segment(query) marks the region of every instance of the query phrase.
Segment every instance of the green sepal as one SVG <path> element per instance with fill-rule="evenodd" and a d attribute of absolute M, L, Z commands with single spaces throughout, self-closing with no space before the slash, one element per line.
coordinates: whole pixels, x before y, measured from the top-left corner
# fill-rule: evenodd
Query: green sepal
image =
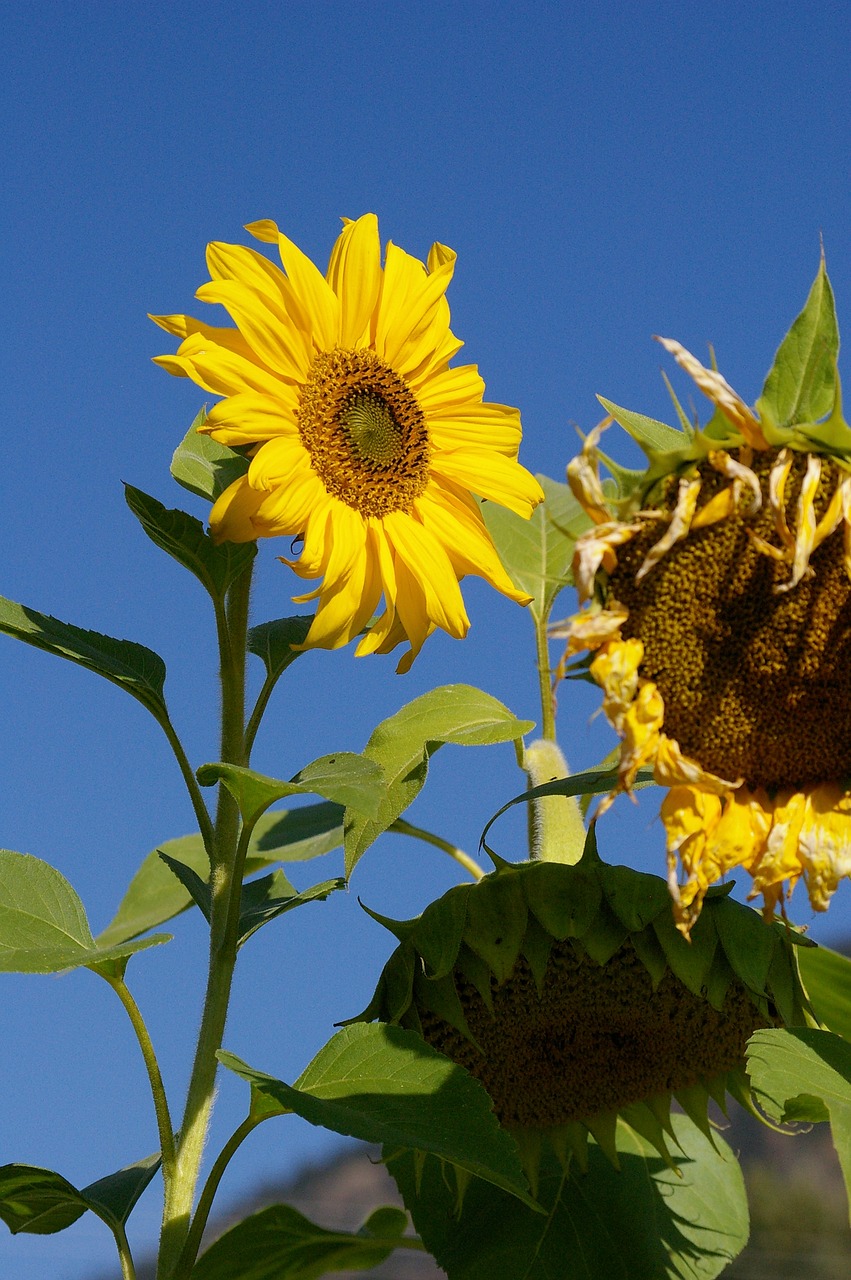
<path fill-rule="evenodd" d="M 585 1119 L 584 1122 L 603 1153 L 609 1160 L 616 1170 L 620 1170 L 620 1163 L 617 1146 L 618 1111 L 598 1113 Z"/>
<path fill-rule="evenodd" d="M 470 1029 L 457 992 L 453 975 L 448 974 L 440 978 L 428 979 L 420 971 L 415 971 L 413 982 L 413 995 L 420 1010 L 427 1010 L 453 1027 L 479 1051 L 483 1052 Z"/>
<path fill-rule="evenodd" d="M 601 903 L 597 914 L 590 928 L 580 939 L 582 946 L 589 956 L 601 966 L 606 964 L 619 949 L 627 938 L 629 930 L 614 914 L 604 899 Z"/>
<path fill-rule="evenodd" d="M 526 931 L 522 943 L 521 952 L 528 962 L 534 979 L 539 999 L 543 997 L 547 966 L 555 938 L 537 921 L 535 916 L 530 913 L 527 919 Z"/>
<path fill-rule="evenodd" d="M 670 912 L 670 895 L 666 884 L 660 878 L 636 872 L 629 867 L 600 863 L 599 875 L 607 902 L 617 917 L 631 933 L 641 931 L 664 911 Z"/>
<path fill-rule="evenodd" d="M 466 886 L 454 886 L 435 903 L 429 904 L 415 923 L 413 938 L 428 977 L 440 977 L 451 971 L 459 951 L 466 926 L 469 895 Z"/>
<path fill-rule="evenodd" d="M 709 1120 L 708 1109 L 710 1094 L 705 1084 L 698 1082 L 694 1084 L 674 1091 L 674 1097 L 690 1120 L 715 1146 L 714 1133 Z"/>
<path fill-rule="evenodd" d="M 538 1191 L 539 1172 L 543 1147 L 543 1134 L 538 1130 L 527 1127 L 512 1127 L 510 1131 L 518 1150 L 520 1161 L 529 1184 L 532 1195 L 537 1199 Z"/>
<path fill-rule="evenodd" d="M 206 420 L 206 410 L 202 409 L 193 421 L 186 435 L 173 454 L 170 470 L 173 477 L 183 488 L 208 501 L 214 502 L 227 487 L 246 473 L 249 465 L 249 459 L 200 432 L 199 428 Z"/>
<path fill-rule="evenodd" d="M 488 963 L 500 984 L 506 981 L 513 971 L 526 930 L 527 906 L 522 884 L 515 870 L 509 873 L 495 873 L 486 892 L 468 892 L 466 919 L 463 936 L 464 942 Z"/>
<path fill-rule="evenodd" d="M 717 948 L 705 982 L 705 994 L 707 1000 L 713 1008 L 720 1012 L 723 1007 L 730 984 L 735 980 L 736 976 L 727 958 L 723 945 L 723 932 L 719 929 L 722 945 Z"/>
<path fill-rule="evenodd" d="M 473 985 L 488 1010 L 492 1015 L 494 1008 L 493 1004 L 492 983 L 493 975 L 489 965 L 478 955 L 463 943 L 458 952 L 455 966 L 460 974 Z"/>
<path fill-rule="evenodd" d="M 548 933 L 560 941 L 568 937 L 582 937 L 590 927 L 597 914 L 602 898 L 602 889 L 595 871 L 588 870 L 583 864 L 568 868 L 553 863 L 536 863 L 530 865 L 523 878 L 523 887 L 529 910 Z"/>
<path fill-rule="evenodd" d="M 676 1169 L 675 1164 L 666 1141 L 666 1132 L 658 1118 L 646 1103 L 640 1102 L 621 1107 L 619 1113 L 622 1120 L 656 1149 L 669 1168 Z"/>
<path fill-rule="evenodd" d="M 691 932 L 688 942 L 676 928 L 670 914 L 661 915 L 652 922 L 654 930 L 672 971 L 695 996 L 702 997 L 718 941 L 718 936 L 713 919 L 713 909 L 703 910 Z"/>
<path fill-rule="evenodd" d="M 822 253 L 818 272 L 803 309 L 796 318 L 777 351 L 756 406 L 760 421 L 774 428 L 789 428 L 801 423 L 815 423 L 831 412 L 835 402 L 835 373 L 839 347 L 839 336 L 833 294 Z"/>
<path fill-rule="evenodd" d="M 668 969 L 668 961 L 654 931 L 650 928 L 630 935 L 630 940 L 638 957 L 649 974 L 654 992 L 657 988 Z"/>
<path fill-rule="evenodd" d="M 588 1170 L 588 1154 L 589 1132 L 585 1125 L 573 1121 L 550 1129 L 547 1136 L 564 1172 L 568 1171 L 571 1158 L 575 1159 L 581 1172 L 585 1174 Z"/>

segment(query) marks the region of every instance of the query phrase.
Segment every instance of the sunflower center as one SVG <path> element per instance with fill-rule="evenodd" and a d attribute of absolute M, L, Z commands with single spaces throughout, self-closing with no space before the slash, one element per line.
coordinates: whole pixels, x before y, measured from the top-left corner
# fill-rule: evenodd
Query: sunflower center
<path fill-rule="evenodd" d="M 482 1052 L 448 1023 L 429 1010 L 419 1009 L 423 1035 L 428 1042 L 475 1075 L 490 1094 L 502 1124 L 545 1129 L 685 1088 L 702 1079 L 710 1080 L 742 1064 L 747 1038 L 764 1022 L 741 982 L 731 982 L 721 1011 L 691 993 L 669 969 L 657 987 L 629 941 L 602 967 L 567 940 L 553 945 L 540 994 L 527 961 L 521 955 L 510 978 L 501 987 L 492 979 L 492 1014 L 477 989 L 456 970 L 455 984 L 468 1025 Z"/>
<path fill-rule="evenodd" d="M 844 780 L 851 774 L 851 594 L 841 526 L 810 557 L 811 574 L 790 590 L 775 590 L 789 581 L 790 563 L 772 559 L 754 545 L 753 534 L 776 546 L 779 540 L 768 496 L 768 480 L 777 453 L 764 450 L 751 464 L 761 483 L 764 504 L 755 517 L 747 519 L 740 513 L 691 533 L 669 551 L 640 582 L 635 577 L 643 559 L 666 525 L 654 522 L 618 551 L 618 565 L 608 581 L 607 594 L 630 610 L 622 635 L 642 639 L 645 654 L 639 674 L 656 683 L 664 701 L 664 732 L 705 768 L 726 779 L 744 778 L 749 787 L 775 789 Z M 822 516 L 843 473 L 825 458 L 815 500 L 816 519 Z M 808 458 L 796 453 L 786 493 L 786 514 L 792 525 Z M 726 482 L 710 466 L 702 465 L 700 507 Z M 673 482 L 665 506 L 672 509 L 677 489 Z"/>
<path fill-rule="evenodd" d="M 410 512 L 414 500 L 424 492 L 429 480 L 430 447 L 425 416 L 406 380 L 372 351 L 335 349 L 316 356 L 301 394 L 298 416 L 299 437 L 310 455 L 313 467 L 329 492 L 366 517 L 382 517 L 396 511 Z"/>

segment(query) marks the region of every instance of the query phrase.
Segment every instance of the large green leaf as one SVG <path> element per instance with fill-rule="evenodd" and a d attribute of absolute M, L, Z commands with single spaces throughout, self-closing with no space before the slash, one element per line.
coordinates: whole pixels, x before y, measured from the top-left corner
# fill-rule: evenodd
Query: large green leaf
<path fill-rule="evenodd" d="M 128 505 L 152 541 L 196 576 L 214 600 L 222 600 L 232 582 L 248 568 L 256 554 L 256 543 L 239 544 L 228 542 L 216 545 L 204 530 L 200 520 L 180 510 L 169 509 L 152 497 L 125 483 L 125 497 Z"/>
<path fill-rule="evenodd" d="M 501 560 L 515 585 L 533 597 L 530 609 L 537 621 L 546 621 L 558 592 L 571 581 L 571 563 L 576 540 L 592 523 L 567 486 L 543 476 L 537 476 L 545 494 L 545 501 L 536 508 L 529 520 L 495 503 L 484 502 L 482 513 Z"/>
<path fill-rule="evenodd" d="M 142 1193 L 158 1170 L 161 1162 L 157 1154 L 97 1181 L 80 1190 L 59 1174 L 50 1170 L 22 1164 L 10 1164 L 0 1167 L 0 1215 L 12 1233 L 52 1234 L 66 1229 L 88 1210 L 92 1210 L 112 1228 L 123 1226 Z"/>
<path fill-rule="evenodd" d="M 374 815 L 378 813 L 384 789 L 384 779 L 380 764 L 367 756 L 349 752 L 341 752 L 319 758 L 301 770 L 288 782 L 271 778 L 244 767 L 222 763 L 207 764 L 197 770 L 198 781 L 205 787 L 221 781 L 237 801 L 243 821 L 251 825 L 277 800 L 293 795 L 316 794 L 355 810 L 359 814 Z"/>
<path fill-rule="evenodd" d="M 266 923 L 308 902 L 324 901 L 332 892 L 346 889 L 346 881 L 340 877 L 324 881 L 300 892 L 296 892 L 280 869 L 271 874 L 246 884 L 243 890 L 239 922 L 239 946 Z"/>
<path fill-rule="evenodd" d="M 179 484 L 194 494 L 212 502 L 233 482 L 246 473 L 249 464 L 248 459 L 227 447 L 217 443 L 208 435 L 199 433 L 198 428 L 206 419 L 206 413 L 203 409 L 196 417 L 183 440 L 174 453 L 171 465 L 171 474 Z"/>
<path fill-rule="evenodd" d="M 345 846 L 345 870 L 348 877 L 365 851 L 410 805 L 425 784 L 430 756 L 445 743 L 461 745 L 486 745 L 516 740 L 535 726 L 532 722 L 519 720 L 500 702 L 478 689 L 465 685 L 450 685 L 438 688 L 417 698 L 378 726 L 371 735 L 363 754 L 380 765 L 385 776 L 385 787 L 377 817 L 369 818 L 350 811 L 346 813 Z"/>
<path fill-rule="evenodd" d="M 43 650 L 68 659 L 106 678 L 134 696 L 163 724 L 169 720 L 163 694 L 166 669 L 163 660 L 153 651 L 134 642 L 116 639 L 63 622 L 0 596 L 0 631 Z"/>
<path fill-rule="evenodd" d="M 410 1154 L 385 1149 L 385 1159 L 398 1184 L 417 1231 L 450 1280 L 624 1280 L 707 1280 L 720 1275 L 748 1240 L 748 1210 L 740 1167 L 728 1147 L 716 1137 L 714 1146 L 681 1115 L 673 1115 L 672 1122 L 683 1153 L 674 1157 L 675 1170 L 671 1170 L 648 1143 L 621 1121 L 616 1132 L 620 1171 L 615 1169 L 595 1144 L 590 1146 L 588 1173 L 581 1173 L 572 1161 L 566 1173 L 550 1153 L 543 1158 L 538 1196 L 547 1213 L 544 1217 L 493 1186 L 474 1178 L 460 1197 L 434 1158 L 419 1168 Z"/>
<path fill-rule="evenodd" d="M 83 966 L 90 967 L 125 958 L 137 951 L 169 940 L 168 935 L 155 935 L 140 941 L 104 944 L 94 941 L 81 900 L 66 879 L 52 866 L 30 855 L 3 850 L 0 854 L 0 972 L 50 973 Z"/>
<path fill-rule="evenodd" d="M 780 346 L 757 404 L 757 410 L 775 425 L 782 426 L 815 422 L 827 415 L 833 407 L 837 388 L 836 364 L 839 348 L 839 338 L 833 294 L 822 257 L 817 275 L 802 311 L 796 319 Z"/>
<path fill-rule="evenodd" d="M 799 948 L 796 952 L 801 975 L 815 1014 L 819 1021 L 832 1031 L 851 1041 L 851 959 L 820 945 L 816 947 Z"/>
<path fill-rule="evenodd" d="M 370 1270 L 377 1266 L 398 1247 L 422 1248 L 418 1241 L 403 1241 L 402 1235 L 407 1225 L 407 1214 L 394 1207 L 379 1208 L 372 1213 L 357 1233 L 327 1230 L 310 1221 L 291 1206 L 277 1204 L 249 1217 L 220 1237 L 200 1259 L 192 1271 L 192 1280 L 299 1280 L 316 1280 L 330 1273 Z"/>
<path fill-rule="evenodd" d="M 292 1087 L 251 1068 L 230 1053 L 219 1053 L 221 1063 L 248 1081 L 252 1089 L 252 1110 L 255 1115 L 298 1114 L 311 1123 L 365 1141 L 415 1149 L 433 1153 L 531 1203 L 514 1141 L 498 1126 L 488 1094 L 472 1076 L 426 1044 L 418 1034 L 390 1025 L 357 1023 L 340 1031 L 323 1047 Z"/>
<path fill-rule="evenodd" d="M 210 873 L 208 859 L 200 833 L 165 841 L 146 856 L 130 883 L 113 920 L 98 937 L 99 946 L 107 946 L 126 941 L 159 926 L 189 908 L 193 901 L 191 895 L 175 876 L 160 855 L 165 854 L 195 871 L 204 882 Z M 290 811 L 276 811 L 262 815 L 255 823 L 249 845 L 243 874 L 248 877 L 281 861 L 302 861 L 324 854 L 341 845 L 343 840 L 342 820 L 343 806 L 326 801 Z"/>
<path fill-rule="evenodd" d="M 833 1142 L 838 1155 L 847 1193 L 851 1202 L 851 1043 L 829 1031 L 810 1028 L 793 1028 L 786 1030 L 760 1030 L 753 1035 L 747 1047 L 748 1070 L 756 1099 L 769 1117 L 777 1121 L 816 1123 L 829 1119 Z"/>

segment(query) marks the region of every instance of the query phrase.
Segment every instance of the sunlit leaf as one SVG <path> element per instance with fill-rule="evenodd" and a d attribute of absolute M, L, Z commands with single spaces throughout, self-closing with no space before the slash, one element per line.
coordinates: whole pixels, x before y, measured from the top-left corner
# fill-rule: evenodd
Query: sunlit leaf
<path fill-rule="evenodd" d="M 419 697 L 379 725 L 371 735 L 363 754 L 381 766 L 386 781 L 377 818 L 367 818 L 352 812 L 346 814 L 345 849 L 345 870 L 348 877 L 365 851 L 410 805 L 425 784 L 429 759 L 440 746 L 449 743 L 460 745 L 486 745 L 516 740 L 535 726 L 532 722 L 519 720 L 502 704 L 486 693 L 467 685 L 442 686 Z"/>
<path fill-rule="evenodd" d="M 169 940 L 168 935 L 155 935 L 140 941 L 104 945 L 94 940 L 82 903 L 70 884 L 54 867 L 32 856 L 4 850 L 0 852 L 0 972 L 49 973 L 83 966 L 90 967 L 125 958 L 136 952 Z"/>
<path fill-rule="evenodd" d="M 239 544 L 227 542 L 216 545 L 196 518 L 180 510 L 168 509 L 158 501 L 133 486 L 125 485 L 125 497 L 129 507 L 153 542 L 196 576 L 214 600 L 222 600 L 233 581 L 247 569 L 256 554 L 256 543 Z"/>
<path fill-rule="evenodd" d="M 851 961 L 847 957 L 821 945 L 817 947 L 798 949 L 797 956 L 800 972 L 816 1016 L 828 1029 L 851 1041 Z"/>
<path fill-rule="evenodd" d="M 134 642 L 116 639 L 66 623 L 0 596 L 0 631 L 47 652 L 66 658 L 100 675 L 127 691 L 138 700 L 163 724 L 168 718 L 163 693 L 166 670 L 163 660 L 153 651 Z"/>
<path fill-rule="evenodd" d="M 275 1280 L 316 1280 L 330 1273 L 370 1270 L 377 1266 L 400 1246 L 402 1234 L 407 1224 L 407 1214 L 393 1207 L 376 1211 L 357 1233 L 327 1230 L 310 1221 L 291 1206 L 280 1204 L 270 1207 L 244 1220 L 221 1236 L 201 1258 L 193 1269 L 192 1280 Z"/>
<path fill-rule="evenodd" d="M 171 465 L 171 474 L 180 485 L 202 498 L 213 502 L 233 482 L 246 473 L 249 463 L 242 455 L 216 442 L 208 435 L 199 433 L 198 428 L 206 419 L 206 413 L 203 409 L 195 419 L 185 437 L 174 453 Z"/>
<path fill-rule="evenodd" d="M 221 781 L 236 799 L 244 822 L 251 824 L 276 801 L 292 795 L 319 794 L 340 804 L 354 808 L 360 813 L 375 814 L 378 810 L 384 785 L 381 767 L 368 757 L 349 752 L 341 752 L 319 758 L 303 769 L 289 782 L 271 778 L 244 767 L 222 763 L 213 763 L 202 766 L 196 773 L 201 785 L 209 786 Z"/>
<path fill-rule="evenodd" d="M 683 432 L 666 424 L 631 410 L 621 407 L 599 395 L 598 399 L 606 410 L 628 433 L 645 452 L 654 453 L 679 452 L 688 439 Z"/>
<path fill-rule="evenodd" d="M 747 1048 L 748 1069 L 756 1100 L 769 1117 L 777 1121 L 817 1123 L 829 1119 L 832 1137 L 842 1171 L 847 1194 L 851 1200 L 851 1043 L 829 1031 L 810 1028 L 791 1028 L 786 1030 L 759 1030 L 752 1036 Z"/>
<path fill-rule="evenodd" d="M 488 1094 L 472 1076 L 426 1044 L 417 1034 L 394 1026 L 358 1023 L 339 1031 L 316 1056 L 292 1087 L 253 1069 L 228 1052 L 218 1055 L 224 1065 L 248 1081 L 252 1088 L 252 1111 L 259 1116 L 296 1112 L 311 1123 L 365 1141 L 432 1152 L 530 1202 L 515 1143 L 497 1123 Z"/>
<path fill-rule="evenodd" d="M 716 1136 L 718 1150 L 681 1115 L 671 1119 L 683 1151 L 674 1157 L 675 1170 L 670 1169 L 650 1144 L 622 1122 L 617 1128 L 618 1172 L 595 1144 L 590 1145 L 588 1173 L 581 1173 L 572 1161 L 566 1173 L 550 1152 L 543 1155 L 538 1197 L 547 1215 L 536 1213 L 495 1186 L 474 1178 L 460 1196 L 436 1160 L 428 1158 L 419 1170 L 411 1154 L 385 1149 L 385 1158 L 424 1243 L 451 1280 L 493 1280 L 494 1276 L 541 1280 L 707 1280 L 720 1275 L 748 1241 L 748 1211 L 741 1169 L 728 1147 Z"/>
<path fill-rule="evenodd" d="M 833 407 L 836 390 L 836 361 L 839 349 L 839 337 L 832 289 L 822 259 L 819 270 L 804 307 L 780 345 L 756 407 L 776 425 L 783 426 L 815 422 L 827 415 Z"/>

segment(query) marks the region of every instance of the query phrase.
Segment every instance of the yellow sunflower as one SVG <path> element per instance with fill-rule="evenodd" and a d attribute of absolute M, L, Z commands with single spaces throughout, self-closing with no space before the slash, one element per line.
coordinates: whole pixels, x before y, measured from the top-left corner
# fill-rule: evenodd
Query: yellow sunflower
<path fill-rule="evenodd" d="M 518 409 L 482 401 L 485 386 L 475 365 L 448 366 L 462 344 L 452 333 L 446 293 L 457 256 L 444 245 L 433 244 L 426 265 L 389 242 L 383 268 L 377 218 L 369 214 L 343 224 L 325 275 L 268 219 L 246 227 L 257 240 L 277 245 L 284 271 L 262 254 L 243 246 L 213 242 L 206 253 L 211 280 L 196 291 L 200 300 L 226 307 L 237 328 L 217 328 L 183 315 L 151 317 L 163 328 L 183 340 L 176 354 L 155 358 L 165 369 L 223 397 L 200 428 L 222 444 L 244 450 L 251 459 L 247 473 L 221 494 L 211 511 L 210 526 L 215 541 L 243 542 L 280 535 L 303 541 L 298 560 L 282 559 L 303 579 L 323 581 L 296 601 L 319 600 L 306 645 L 335 649 L 359 635 L 384 599 L 384 610 L 359 643 L 356 653 L 387 652 L 403 640 L 411 646 L 397 669 L 406 671 L 435 626 L 460 639 L 470 626 L 458 582 L 466 573 L 480 576 L 511 599 L 526 605 L 530 598 L 515 588 L 500 562 L 473 494 L 499 503 L 527 518 L 543 496 L 538 482 L 516 461 L 521 434 Z"/>
<path fill-rule="evenodd" d="M 837 369 L 838 337 L 829 282 L 822 264 L 808 302 L 780 349 L 754 411 L 714 368 L 705 368 L 676 341 L 659 340 L 714 404 L 715 412 L 704 428 L 692 428 L 682 411 L 679 431 L 602 401 L 612 415 L 591 433 L 568 469 L 570 484 L 595 524 L 578 542 L 573 572 L 584 611 L 557 629 L 569 640 L 560 671 L 575 653 L 590 650 L 590 674 L 603 689 L 605 713 L 622 738 L 618 790 L 630 790 L 641 767 L 652 766 L 655 780 L 669 789 L 660 811 L 666 831 L 670 883 L 679 927 L 688 935 L 709 885 L 737 866 L 748 870 L 770 916 L 802 878 L 814 910 L 825 910 L 841 878 L 851 874 L 851 433 L 843 418 Z M 621 498 L 607 496 L 599 473 L 601 431 L 614 419 L 634 435 L 650 458 L 646 472 L 630 474 L 610 463 L 621 484 Z"/>

